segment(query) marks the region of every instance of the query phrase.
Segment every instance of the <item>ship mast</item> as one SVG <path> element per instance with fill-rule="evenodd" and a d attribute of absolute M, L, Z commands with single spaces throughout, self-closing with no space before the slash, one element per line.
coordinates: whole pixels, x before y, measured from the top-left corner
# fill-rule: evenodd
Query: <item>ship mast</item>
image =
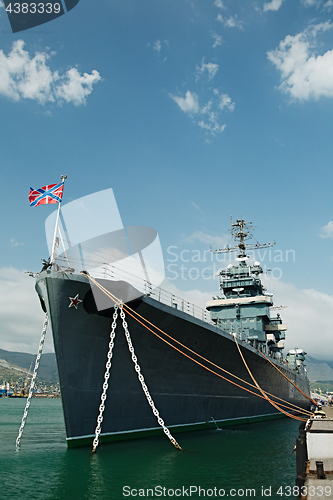
<path fill-rule="evenodd" d="M 211 250 L 212 253 L 224 253 L 232 251 L 238 251 L 237 260 L 241 261 L 245 261 L 248 257 L 246 254 L 246 249 L 249 248 L 257 249 L 264 248 L 268 248 L 274 246 L 276 242 L 270 243 L 259 244 L 259 243 L 248 245 L 245 244 L 245 240 L 253 238 L 250 232 L 251 229 L 255 229 L 251 222 L 248 222 L 243 219 L 238 219 L 234 223 L 231 216 L 231 226 L 232 226 L 229 230 L 235 240 L 239 240 L 238 246 L 232 247 L 227 246 L 223 249 Z"/>
<path fill-rule="evenodd" d="M 61 199 L 58 203 L 58 208 L 57 213 L 55 226 L 53 239 L 52 248 L 50 259 L 49 263 L 51 264 L 53 263 L 55 259 L 56 245 L 56 241 L 57 229 L 59 229 L 58 224 L 60 211 Z M 61 179 L 63 184 L 64 184 L 66 179 L 67 179 L 67 175 L 61 175 Z"/>

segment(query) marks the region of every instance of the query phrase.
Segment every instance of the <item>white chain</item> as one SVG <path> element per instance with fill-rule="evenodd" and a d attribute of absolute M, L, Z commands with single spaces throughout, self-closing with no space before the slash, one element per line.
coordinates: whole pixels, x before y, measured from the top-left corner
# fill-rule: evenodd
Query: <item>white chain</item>
<path fill-rule="evenodd" d="M 118 305 L 115 304 L 113 316 L 113 321 L 111 327 L 109 347 L 108 356 L 107 354 L 106 370 L 104 376 L 103 391 L 101 397 L 101 403 L 99 407 L 99 415 L 97 418 L 97 425 L 95 431 L 95 437 L 93 441 L 93 448 L 92 453 L 94 453 L 99 443 L 99 436 L 101 432 L 101 426 L 103 419 L 103 413 L 105 409 L 105 401 L 107 397 L 108 380 L 110 376 L 111 360 L 113 353 L 116 326 L 117 326 L 118 309 Z"/>
<path fill-rule="evenodd" d="M 133 360 L 138 377 L 149 404 L 151 406 L 153 413 L 157 418 L 158 423 L 162 427 L 164 432 L 168 437 L 173 445 L 180 450 L 182 449 L 175 439 L 174 439 L 169 430 L 165 425 L 164 421 L 160 416 L 158 410 L 157 410 L 151 397 L 147 386 L 144 381 L 144 377 L 141 373 L 140 367 L 137 362 L 137 358 L 135 354 L 130 335 L 128 328 L 128 325 L 125 319 L 125 313 L 123 309 L 122 305 L 120 305 L 120 314 L 122 321 L 123 326 L 129 349 L 132 355 L 132 360 Z"/>
<path fill-rule="evenodd" d="M 48 323 L 48 315 L 46 312 L 42 332 L 38 352 L 35 363 L 34 371 L 32 377 L 28 396 L 21 424 L 16 442 L 16 449 L 18 450 L 20 446 L 20 442 L 23 431 L 28 413 L 29 408 L 32 396 L 36 378 L 39 365 L 40 358 L 42 354 L 43 347 Z"/>

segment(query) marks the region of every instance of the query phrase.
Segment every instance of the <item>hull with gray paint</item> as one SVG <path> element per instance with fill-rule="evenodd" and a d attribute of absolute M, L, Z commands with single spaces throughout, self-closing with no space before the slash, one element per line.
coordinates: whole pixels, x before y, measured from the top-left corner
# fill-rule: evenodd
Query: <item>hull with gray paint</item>
<path fill-rule="evenodd" d="M 101 316 L 94 306 L 88 277 L 52 271 L 44 271 L 39 274 L 36 283 L 36 290 L 50 319 L 58 368 L 68 446 L 78 446 L 92 443 L 95 431 L 107 357 L 113 310 Z M 207 370 L 168 345 L 128 315 L 126 317 L 133 344 L 143 376 L 157 409 L 168 427 L 182 430 L 211 426 L 221 421 L 225 426 L 229 423 L 248 422 L 254 419 L 278 417 L 280 413 L 267 401 L 236 386 Z M 117 328 L 101 436 L 102 442 L 152 434 L 160 428 L 138 380 L 127 344 L 121 323 L 119 318 Z M 238 352 L 233 337 L 219 328 L 146 296 L 142 296 L 131 304 L 135 311 L 175 339 L 210 361 L 248 382 L 252 382 Z M 303 408 L 308 408 L 309 403 L 294 387 L 249 344 L 241 342 L 241 348 L 247 363 L 257 381 L 264 390 Z M 272 360 L 296 385 L 309 395 L 309 384 L 306 378 L 276 361 Z M 200 358 L 193 356 L 201 363 L 237 383 L 236 379 L 213 367 Z M 71 299 L 78 295 L 79 301 L 76 307 L 70 307 Z M 257 394 L 255 389 L 245 386 Z M 173 340 L 172 345 L 179 347 Z"/>

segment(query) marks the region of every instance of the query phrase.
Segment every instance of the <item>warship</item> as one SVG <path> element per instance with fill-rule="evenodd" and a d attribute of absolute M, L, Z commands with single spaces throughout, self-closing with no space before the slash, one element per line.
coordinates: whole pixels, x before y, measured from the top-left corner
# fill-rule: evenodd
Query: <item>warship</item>
<path fill-rule="evenodd" d="M 158 248 L 156 232 L 149 228 L 145 233 L 145 243 L 138 243 L 138 231 L 132 228 L 123 229 L 119 218 L 112 217 L 113 230 L 103 234 L 97 225 L 87 239 L 77 234 L 69 243 L 71 222 L 65 213 L 69 203 L 62 209 L 60 238 L 56 240 L 58 246 L 63 245 L 63 251 L 52 249 L 51 257 L 36 278 L 36 289 L 43 309 L 50 321 L 58 369 L 68 448 L 91 445 L 96 436 L 97 426 L 100 442 L 130 439 L 166 432 L 166 426 L 173 434 L 182 431 L 253 422 L 282 416 L 287 404 L 289 413 L 310 407 L 310 403 L 298 389 L 309 395 L 309 385 L 304 365 L 305 351 L 296 348 L 283 356 L 286 326 L 279 315 L 271 316 L 273 302 L 272 295 L 267 293 L 259 276 L 264 272 L 259 262 L 249 264 L 247 249 L 258 245 L 246 245 L 252 226 L 243 219 L 232 222 L 231 233 L 237 243 L 234 248 L 227 247 L 219 251 L 236 251 L 236 261 L 219 272 L 221 294 L 207 302 L 205 309 L 200 309 L 156 286 L 164 279 L 162 273 L 154 281 L 151 269 L 156 269 L 142 246 Z M 115 247 L 115 232 L 122 246 L 130 234 L 131 252 L 126 255 Z M 135 275 L 134 263 L 145 270 Z M 52 227 L 54 216 L 46 224 Z"/>

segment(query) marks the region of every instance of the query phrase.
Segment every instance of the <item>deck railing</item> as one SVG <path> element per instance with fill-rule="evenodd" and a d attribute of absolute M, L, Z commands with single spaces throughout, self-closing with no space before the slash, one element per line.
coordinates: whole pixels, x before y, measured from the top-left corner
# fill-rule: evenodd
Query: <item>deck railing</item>
<path fill-rule="evenodd" d="M 208 323 L 213 324 L 210 318 L 210 313 L 205 309 L 201 308 L 186 300 L 159 287 L 154 288 L 151 282 L 134 275 L 122 269 L 118 269 L 113 265 L 102 263 L 100 270 L 101 277 L 113 280 L 122 280 L 126 281 L 139 290 L 143 292 L 143 294 L 149 296 L 162 303 L 180 310 L 196 318 L 204 321 Z"/>
<path fill-rule="evenodd" d="M 106 263 L 101 263 L 100 267 L 97 270 L 97 274 L 91 274 L 96 278 L 108 279 L 117 281 L 120 280 L 128 282 L 134 287 L 145 295 L 149 296 L 162 303 L 180 310 L 196 318 L 204 321 L 210 324 L 215 324 L 210 320 L 210 312 L 188 301 L 183 298 L 165 290 L 159 287 L 153 288 L 152 283 L 139 277 L 134 275 L 123 269 L 118 269 L 114 266 Z M 63 266 L 57 265 L 56 269 L 64 273 L 70 269 L 70 272 L 75 272 L 75 269 L 71 269 L 66 266 L 65 260 Z"/>
<path fill-rule="evenodd" d="M 205 309 L 199 307 L 191 302 L 187 301 L 180 297 L 159 287 L 154 289 L 153 289 L 151 284 L 149 282 L 145 282 L 145 286 L 144 290 L 146 295 L 151 297 L 166 305 L 173 307 L 182 311 L 196 318 L 204 321 L 208 323 L 212 324 L 210 317 L 210 313 Z"/>

